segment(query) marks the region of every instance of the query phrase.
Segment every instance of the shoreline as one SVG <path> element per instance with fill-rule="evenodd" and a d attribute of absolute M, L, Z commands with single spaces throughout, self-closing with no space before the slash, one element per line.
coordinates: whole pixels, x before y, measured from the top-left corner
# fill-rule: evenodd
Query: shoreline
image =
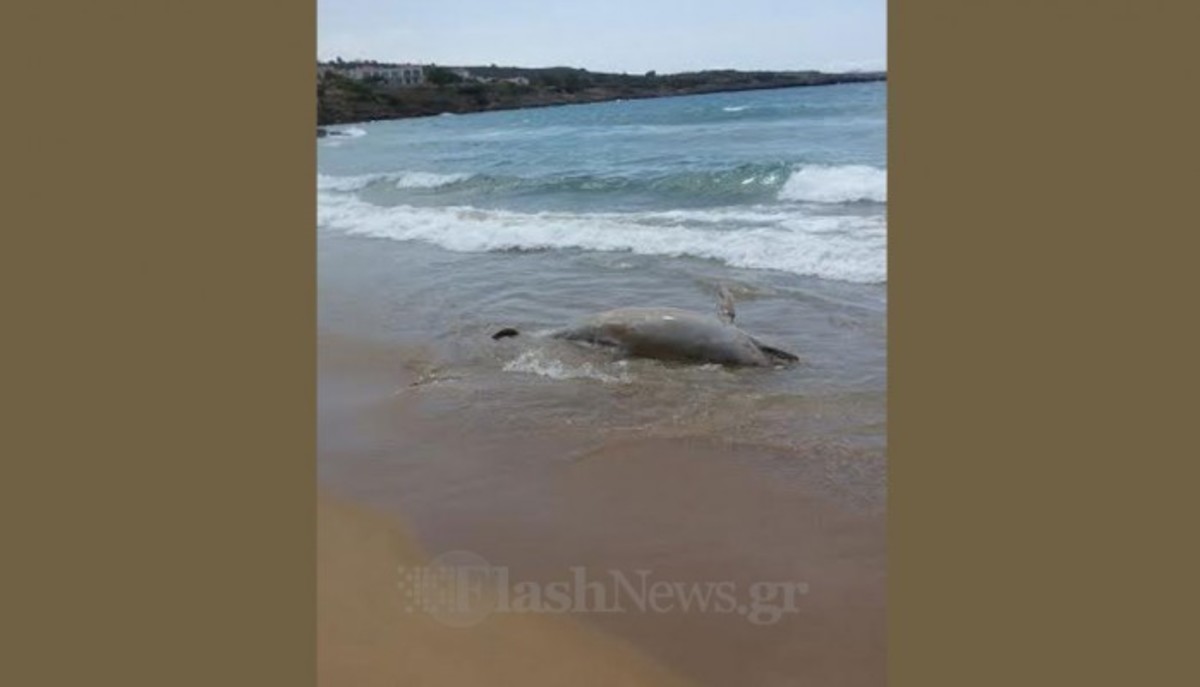
<path fill-rule="evenodd" d="M 490 112 L 529 109 L 619 101 L 680 97 L 749 91 L 774 90 L 793 88 L 810 88 L 859 83 L 875 83 L 888 81 L 886 74 L 842 78 L 814 83 L 808 82 L 741 84 L 708 88 L 702 87 L 664 92 L 623 93 L 607 92 L 589 94 L 585 91 L 579 94 L 553 94 L 557 99 L 507 103 L 495 102 L 472 107 L 469 100 L 459 104 L 466 106 L 458 110 L 425 111 L 366 118 L 335 118 L 318 122 L 318 131 L 324 131 L 327 127 L 440 116 L 444 114 L 463 115 Z M 319 133 L 318 137 L 323 136 L 327 133 Z"/>

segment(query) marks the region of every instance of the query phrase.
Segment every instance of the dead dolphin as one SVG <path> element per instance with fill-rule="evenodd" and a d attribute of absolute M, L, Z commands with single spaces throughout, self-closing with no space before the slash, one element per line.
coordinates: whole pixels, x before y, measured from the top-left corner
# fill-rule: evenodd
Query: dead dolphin
<path fill-rule="evenodd" d="M 616 348 L 628 356 L 745 366 L 767 366 L 800 360 L 795 354 L 766 344 L 732 324 L 735 316 L 732 295 L 721 286 L 717 317 L 682 309 L 659 307 L 635 307 L 614 309 L 587 317 L 572 326 L 549 333 L 550 337 Z M 493 339 L 517 336 L 519 331 L 506 327 L 492 335 Z"/>

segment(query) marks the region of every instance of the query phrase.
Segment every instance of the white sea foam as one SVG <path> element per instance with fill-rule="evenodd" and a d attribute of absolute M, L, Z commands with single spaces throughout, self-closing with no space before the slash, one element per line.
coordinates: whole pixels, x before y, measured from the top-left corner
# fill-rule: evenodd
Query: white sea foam
<path fill-rule="evenodd" d="M 397 188 L 434 188 L 450 184 L 467 179 L 472 175 L 462 173 L 456 174 L 440 174 L 428 172 L 405 172 L 400 174 L 395 184 Z"/>
<path fill-rule="evenodd" d="M 341 147 L 347 140 L 362 137 L 367 135 L 367 130 L 357 127 L 338 128 L 326 127 L 328 135 L 320 139 L 319 145 L 326 147 Z"/>
<path fill-rule="evenodd" d="M 381 175 L 369 175 L 339 176 L 322 174 L 318 174 L 317 183 L 318 190 L 323 191 L 351 192 L 359 190 L 381 177 Z"/>
<path fill-rule="evenodd" d="M 405 241 L 423 241 L 457 252 L 572 249 L 714 259 L 736 267 L 778 270 L 845 281 L 875 283 L 886 281 L 886 223 L 882 216 L 838 215 L 811 215 L 780 211 L 725 209 L 629 213 L 530 213 L 462 207 L 375 206 L 351 194 L 321 192 L 318 210 L 320 226 L 354 235 Z"/>
<path fill-rule="evenodd" d="M 548 357 L 535 350 L 528 350 L 503 366 L 503 371 L 527 373 L 558 380 L 571 379 L 592 379 L 607 383 L 628 383 L 633 379 L 628 372 L 621 370 L 610 373 L 589 362 L 570 366 L 559 360 Z"/>
<path fill-rule="evenodd" d="M 470 174 L 443 174 L 415 171 L 406 172 L 342 176 L 318 174 L 318 189 L 322 191 L 347 192 L 359 191 L 374 183 L 390 183 L 400 189 L 417 188 L 435 188 L 467 179 Z"/>
<path fill-rule="evenodd" d="M 812 165 L 796 168 L 780 190 L 778 197 L 783 200 L 824 203 L 838 203 L 862 201 L 887 202 L 887 170 L 862 165 L 828 166 Z"/>
<path fill-rule="evenodd" d="M 723 111 L 728 112 L 738 112 L 746 110 L 749 106 L 742 105 L 744 106 L 728 106 L 723 108 Z"/>

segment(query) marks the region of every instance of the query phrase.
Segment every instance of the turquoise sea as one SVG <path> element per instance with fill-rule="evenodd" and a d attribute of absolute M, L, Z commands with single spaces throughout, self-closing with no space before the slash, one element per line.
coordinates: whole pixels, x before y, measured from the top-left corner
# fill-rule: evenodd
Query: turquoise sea
<path fill-rule="evenodd" d="M 689 432 L 727 436 L 735 425 L 737 440 L 788 446 L 819 441 L 882 455 L 885 448 L 887 261 L 886 83 L 869 83 L 625 101 L 367 123 L 336 128 L 340 135 L 318 139 L 318 316 L 323 345 L 366 345 L 395 354 L 400 367 L 419 371 L 423 401 L 442 395 L 429 412 L 485 424 L 501 417 L 509 427 L 583 422 L 597 432 L 634 426 L 651 433 Z M 720 282 L 737 297 L 738 325 L 802 356 L 804 365 L 778 370 L 734 370 L 616 359 L 610 353 L 524 337 L 494 343 L 487 335 L 504 326 L 530 331 L 559 327 L 584 314 L 626 305 L 665 305 L 712 312 Z M 342 399 L 370 399 L 374 391 L 322 368 L 324 408 L 343 408 Z M 336 445 L 339 432 L 322 436 Z"/>
<path fill-rule="evenodd" d="M 323 339 L 403 350 L 435 385 L 471 389 L 470 401 L 444 402 L 446 412 L 508 418 L 519 425 L 569 419 L 600 427 L 672 425 L 667 412 L 690 408 L 715 433 L 734 422 L 740 439 L 787 444 L 818 439 L 883 449 L 885 428 L 887 264 L 886 83 L 869 83 L 625 101 L 367 123 L 336 128 L 340 135 L 318 139 L 318 201 L 319 323 Z M 606 352 L 524 338 L 493 342 L 487 335 L 505 325 L 526 331 L 558 327 L 581 315 L 620 306 L 661 305 L 713 311 L 718 283 L 726 283 L 738 300 L 738 325 L 801 355 L 806 364 L 782 370 L 728 370 L 616 359 Z M 346 386 L 325 374 L 326 389 Z"/>

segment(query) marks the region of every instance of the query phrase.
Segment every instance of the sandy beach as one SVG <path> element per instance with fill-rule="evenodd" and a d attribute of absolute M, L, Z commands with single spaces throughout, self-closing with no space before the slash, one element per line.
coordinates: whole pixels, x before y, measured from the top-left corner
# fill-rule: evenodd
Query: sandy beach
<path fill-rule="evenodd" d="M 798 685 L 876 685 L 884 683 L 886 559 L 883 462 L 870 454 L 748 445 L 711 435 L 665 436 L 631 430 L 597 433 L 590 428 L 555 426 L 536 432 L 491 425 L 484 418 L 444 417 L 436 411 L 467 391 L 456 385 L 421 384 L 425 376 L 411 349 L 383 350 L 327 339 L 321 345 L 323 374 L 359 389 L 378 388 L 379 404 L 323 413 L 325 436 L 354 436 L 322 455 L 324 496 L 320 508 L 320 647 L 322 684 L 558 684 L 594 678 L 595 684 Z M 808 586 L 792 610 L 771 624 L 754 624 L 738 614 L 693 612 L 549 613 L 494 613 L 471 627 L 449 627 L 426 615 L 402 611 L 396 569 L 451 550 L 469 550 L 518 579 L 543 584 L 570 578 L 572 568 L 583 567 L 594 580 L 612 571 L 652 570 L 654 578 L 676 584 L 733 583 L 742 595 L 757 581 L 793 580 Z"/>
<path fill-rule="evenodd" d="M 626 645 L 565 618 L 515 615 L 499 616 L 472 630 L 446 626 L 427 616 L 404 612 L 396 586 L 395 570 L 402 565 L 419 565 L 428 560 L 415 541 L 396 523 L 324 495 L 318 503 L 318 622 L 317 665 L 318 685 L 356 685 L 361 687 L 407 685 L 453 686 L 468 685 L 512 685 L 683 686 L 688 683 Z"/>

